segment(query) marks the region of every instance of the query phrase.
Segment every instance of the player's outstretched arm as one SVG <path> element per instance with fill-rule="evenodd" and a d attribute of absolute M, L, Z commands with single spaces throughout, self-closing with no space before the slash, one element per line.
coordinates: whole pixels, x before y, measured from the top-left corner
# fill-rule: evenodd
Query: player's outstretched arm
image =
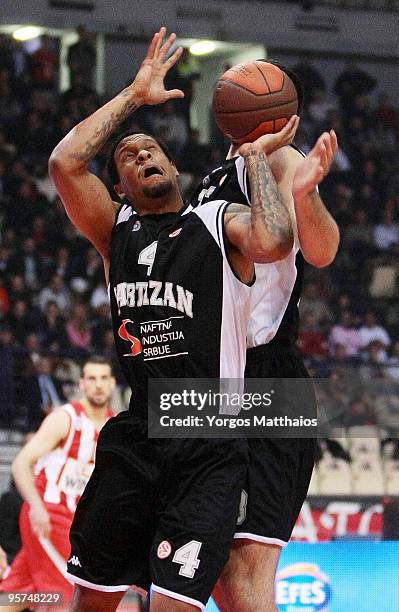
<path fill-rule="evenodd" d="M 164 76 L 179 58 L 182 51 L 180 47 L 166 60 L 166 56 L 176 37 L 174 33 L 164 42 L 166 30 L 162 28 L 153 37 L 144 60 L 132 84 L 127 87 L 114 98 L 72 129 L 57 146 L 50 157 L 49 166 L 50 175 L 64 204 L 68 215 L 73 223 L 93 244 L 106 261 L 108 257 L 109 243 L 115 217 L 116 208 L 104 184 L 88 170 L 91 161 L 101 149 L 110 136 L 118 127 L 125 120 L 137 109 L 144 104 L 159 104 L 169 99 L 185 96 L 180 90 L 167 91 L 164 86 Z"/>
<path fill-rule="evenodd" d="M 313 266 L 320 268 L 329 265 L 334 259 L 338 249 L 340 239 L 338 226 L 326 208 L 316 189 L 318 185 L 328 173 L 337 148 L 337 139 L 334 131 L 322 133 L 307 158 L 300 161 L 297 166 L 293 177 L 292 188 L 298 238 L 301 250 L 306 261 Z"/>
<path fill-rule="evenodd" d="M 39 429 L 17 455 L 12 464 L 12 474 L 16 485 L 22 497 L 30 505 L 30 510 L 29 514 L 33 531 L 39 536 L 48 537 L 50 530 L 50 523 L 49 516 L 34 482 L 34 476 L 33 469 L 36 462 L 44 455 L 57 447 L 68 435 L 70 424 L 70 418 L 66 411 L 62 410 L 56 410 L 45 418 Z"/>
<path fill-rule="evenodd" d="M 241 145 L 239 153 L 244 157 L 249 179 L 251 194 L 251 208 L 240 206 L 233 210 L 229 208 L 225 223 L 227 237 L 231 244 L 240 251 L 247 260 L 257 263 L 266 263 L 276 261 L 285 257 L 293 247 L 293 232 L 289 213 L 282 197 L 278 189 L 267 158 L 262 146 L 256 143 Z"/>

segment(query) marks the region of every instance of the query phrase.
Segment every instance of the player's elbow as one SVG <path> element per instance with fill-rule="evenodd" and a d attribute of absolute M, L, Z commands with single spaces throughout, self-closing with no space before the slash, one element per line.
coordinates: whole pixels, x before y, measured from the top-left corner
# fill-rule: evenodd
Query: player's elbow
<path fill-rule="evenodd" d="M 292 250 L 294 241 L 292 232 L 288 232 L 278 237 L 264 241 L 264 243 L 254 245 L 251 255 L 251 258 L 254 263 L 272 263 L 284 259 L 290 252 Z"/>
<path fill-rule="evenodd" d="M 86 168 L 86 163 L 77 156 L 72 154 L 68 148 L 64 146 L 63 141 L 61 141 L 52 152 L 49 159 L 48 166 L 49 176 L 54 180 L 80 173 Z"/>
<path fill-rule="evenodd" d="M 332 240 L 327 240 L 318 244 L 318 248 L 314 249 L 309 249 L 307 250 L 302 248 L 302 253 L 306 262 L 316 268 L 324 268 L 330 265 L 334 262 L 339 246 L 340 239 L 338 229 L 336 235 Z"/>
<path fill-rule="evenodd" d="M 54 182 L 57 178 L 61 178 L 68 174 L 72 171 L 73 166 L 65 153 L 59 152 L 56 147 L 53 151 L 49 159 L 48 165 L 48 169 L 49 175 Z"/>

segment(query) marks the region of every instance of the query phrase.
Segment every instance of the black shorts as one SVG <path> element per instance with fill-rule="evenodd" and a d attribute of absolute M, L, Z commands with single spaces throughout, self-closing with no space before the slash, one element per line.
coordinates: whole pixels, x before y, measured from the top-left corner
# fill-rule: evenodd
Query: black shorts
<path fill-rule="evenodd" d="M 245 482 L 248 460 L 247 440 L 184 440 L 148 439 L 145 422 L 124 411 L 107 422 L 101 431 L 97 447 L 95 468 L 78 505 L 70 532 L 71 554 L 68 563 L 68 574 L 72 581 L 84 586 L 106 592 L 125 591 L 133 584 L 147 591 L 152 583 L 152 589 L 203 609 L 222 569 L 227 560 L 235 529 L 241 492 Z"/>
<path fill-rule="evenodd" d="M 314 464 L 316 442 L 314 438 L 257 438 L 248 440 L 250 458 L 247 483 L 242 494 L 239 519 L 234 538 L 246 538 L 266 543 L 285 546 L 288 542 L 308 490 Z M 246 378 L 310 378 L 301 357 L 295 347 L 276 342 L 247 350 Z M 310 409 L 316 416 L 316 403 L 311 383 L 309 399 L 315 403 Z"/>

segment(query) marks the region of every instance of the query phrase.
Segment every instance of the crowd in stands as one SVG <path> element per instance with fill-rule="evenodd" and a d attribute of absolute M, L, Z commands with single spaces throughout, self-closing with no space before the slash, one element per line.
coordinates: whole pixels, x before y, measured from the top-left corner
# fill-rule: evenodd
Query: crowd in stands
<path fill-rule="evenodd" d="M 85 55 L 84 70 L 75 69 L 78 50 L 70 52 L 71 86 L 66 92 L 58 93 L 58 54 L 55 40 L 44 36 L 39 49 L 30 56 L 5 35 L 0 34 L 0 423 L 28 430 L 35 428 L 45 412 L 66 399 L 76 381 L 76 364 L 89 353 L 99 353 L 112 358 L 119 386 L 125 385 L 114 352 L 107 293 L 101 261 L 95 250 L 81 237 L 68 220 L 47 173 L 47 160 L 54 146 L 77 123 L 104 102 L 92 86 L 95 57 L 83 27 L 79 41 Z M 399 381 L 399 340 L 398 277 L 399 233 L 399 113 L 374 79 L 352 64 L 347 64 L 330 90 L 321 75 L 308 61 L 293 67 L 304 81 L 306 93 L 304 110 L 296 143 L 307 153 L 322 130 L 335 129 L 340 146 L 332 171 L 321 186 L 321 194 L 341 229 L 341 245 L 335 263 L 324 271 L 306 267 L 304 291 L 300 304 L 301 319 L 299 347 L 313 376 L 329 380 L 329 392 L 324 386 L 324 400 L 343 403 L 347 410 L 345 425 L 381 422 L 375 408 L 375 398 L 384 398 L 385 427 L 395 436 L 392 414 L 399 414 L 399 406 L 392 389 Z M 185 101 L 169 102 L 160 108 L 141 109 L 128 121 L 128 127 L 149 131 L 168 145 L 181 172 L 184 195 L 224 157 L 227 144 L 217 132 L 210 145 L 200 144 L 198 132 L 190 126 L 189 110 L 198 70 L 187 53 L 180 65 L 170 74 L 168 86 L 185 89 Z M 106 150 L 93 162 L 91 170 L 105 179 Z M 342 389 L 349 376 L 357 381 L 350 392 Z M 370 391 L 370 380 L 378 381 Z"/>

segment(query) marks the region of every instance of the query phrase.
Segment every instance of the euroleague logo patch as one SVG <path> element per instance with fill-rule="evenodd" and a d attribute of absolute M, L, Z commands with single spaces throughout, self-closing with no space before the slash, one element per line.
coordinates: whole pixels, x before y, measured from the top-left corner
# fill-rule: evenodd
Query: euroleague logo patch
<path fill-rule="evenodd" d="M 138 231 L 139 230 L 141 226 L 141 223 L 138 219 L 134 224 L 132 230 L 132 232 Z"/>
<path fill-rule="evenodd" d="M 172 551 L 171 545 L 166 539 L 159 544 L 157 551 L 157 554 L 158 558 L 163 559 L 167 558 L 171 553 Z"/>

